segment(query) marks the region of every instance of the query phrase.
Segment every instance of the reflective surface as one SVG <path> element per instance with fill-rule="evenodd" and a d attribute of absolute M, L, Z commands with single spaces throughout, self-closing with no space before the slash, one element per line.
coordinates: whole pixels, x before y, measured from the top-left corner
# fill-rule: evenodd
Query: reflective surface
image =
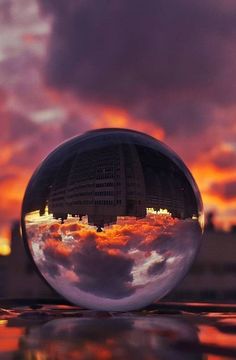
<path fill-rule="evenodd" d="M 139 312 L 119 313 L 99 312 L 80 309 L 76 307 L 61 305 L 34 305 L 33 307 L 16 305 L 5 308 L 1 304 L 0 319 L 0 360 L 35 360 L 55 359 L 59 360 L 70 359 L 107 359 L 138 359 L 183 360 L 187 359 L 222 360 L 236 358 L 236 306 L 223 307 L 215 305 L 207 305 L 203 306 L 179 304 L 167 304 L 163 303 Z"/>
<path fill-rule="evenodd" d="M 48 156 L 34 174 L 27 188 L 23 204 L 22 223 L 24 238 L 37 267 L 51 286 L 73 303 L 100 310 L 128 310 L 142 307 L 163 296 L 174 287 L 185 274 L 190 266 L 199 247 L 202 221 L 202 207 L 200 195 L 194 180 L 184 164 L 172 151 L 152 137 L 134 131 L 113 129 L 106 129 L 87 133 L 63 144 Z"/>

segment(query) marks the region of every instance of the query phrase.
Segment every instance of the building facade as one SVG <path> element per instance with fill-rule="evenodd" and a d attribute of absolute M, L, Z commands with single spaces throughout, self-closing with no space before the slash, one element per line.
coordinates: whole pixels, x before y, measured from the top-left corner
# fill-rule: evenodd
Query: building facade
<path fill-rule="evenodd" d="M 203 301 L 230 302 L 235 303 L 236 299 L 236 263 L 235 259 L 236 249 L 236 234 L 233 233 L 208 231 L 204 236 L 200 251 L 191 269 L 185 278 L 166 298 L 167 300 L 196 301 L 194 302 Z"/>
<path fill-rule="evenodd" d="M 149 151 L 144 148 L 129 144 L 122 144 L 100 148 L 99 153 L 96 149 L 78 153 L 66 161 L 58 170 L 50 189 L 48 204 L 49 211 L 56 218 L 66 219 L 69 214 L 81 217 L 87 214 L 89 223 L 99 227 L 116 222 L 117 216 L 133 216 L 139 218 L 146 217 L 146 208 L 154 208 L 157 212 L 160 208 L 166 209 L 175 217 L 182 219 L 189 218 L 196 216 L 198 211 L 194 192 L 186 177 L 177 166 L 168 159 L 160 155 L 153 158 Z"/>
<path fill-rule="evenodd" d="M 57 298 L 58 296 L 42 279 L 36 271 L 34 266 L 26 252 L 21 235 L 20 230 L 20 225 L 18 221 L 17 221 L 12 224 L 11 233 L 11 253 L 9 256 L 5 257 L 6 263 L 4 274 L 4 286 L 2 296 L 5 297 L 14 299 L 27 298 Z"/>
<path fill-rule="evenodd" d="M 80 216 L 87 215 L 89 224 L 102 227 L 116 222 L 117 216 L 126 216 L 145 217 L 146 213 L 145 200 L 145 186 L 143 173 L 141 164 L 135 147 L 130 145 L 120 145 L 102 148 L 99 152 L 93 150 L 77 154 L 70 165 L 70 169 L 65 169 L 62 167 L 59 171 L 63 175 L 56 177 L 51 189 L 48 202 L 48 209 L 55 217 L 65 219 L 68 214 Z"/>

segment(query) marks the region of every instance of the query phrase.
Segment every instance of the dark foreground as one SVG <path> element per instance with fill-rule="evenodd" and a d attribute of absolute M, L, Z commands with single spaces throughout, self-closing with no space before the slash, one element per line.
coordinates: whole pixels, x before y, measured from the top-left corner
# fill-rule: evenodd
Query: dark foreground
<path fill-rule="evenodd" d="M 232 305 L 198 304 L 161 303 L 156 305 L 152 305 L 142 311 L 123 313 L 100 312 L 83 309 L 65 304 L 46 304 L 45 302 L 7 301 L 2 300 L 0 306 L 0 360 L 61 360 L 100 359 L 104 360 L 115 359 L 144 359 L 173 360 L 198 359 L 211 360 L 236 359 L 236 306 Z"/>

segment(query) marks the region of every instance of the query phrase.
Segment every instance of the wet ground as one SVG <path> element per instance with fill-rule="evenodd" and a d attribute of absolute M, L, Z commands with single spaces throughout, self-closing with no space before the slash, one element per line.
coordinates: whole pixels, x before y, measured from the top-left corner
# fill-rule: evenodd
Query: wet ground
<path fill-rule="evenodd" d="M 236 306 L 232 305 L 167 303 L 154 304 L 140 311 L 120 313 L 101 312 L 86 310 L 67 304 L 51 304 L 44 301 L 2 301 L 0 305 L 0 360 L 35 360 L 100 359 L 104 360 L 113 359 L 148 359 L 173 360 L 198 359 L 211 360 L 236 359 Z"/>

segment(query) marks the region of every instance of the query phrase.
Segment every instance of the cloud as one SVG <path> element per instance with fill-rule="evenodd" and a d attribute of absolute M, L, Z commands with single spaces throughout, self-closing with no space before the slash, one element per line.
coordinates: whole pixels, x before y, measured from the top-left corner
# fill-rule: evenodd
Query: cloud
<path fill-rule="evenodd" d="M 99 296 L 114 299 L 122 298 L 132 294 L 136 291 L 131 285 L 133 278 L 131 272 L 134 261 L 130 257 L 120 253 L 114 253 L 112 254 L 99 249 L 96 245 L 94 237 L 90 235 L 87 238 L 81 250 L 73 253 L 72 260 L 75 265 L 74 270 L 79 277 L 79 280 L 76 285 L 82 290 Z"/>
<path fill-rule="evenodd" d="M 96 241 L 96 232 L 84 231 L 80 234 L 80 238 L 75 248 L 71 248 L 57 239 L 59 233 L 50 233 L 46 236 L 48 237 L 43 247 L 43 251 L 44 259 L 39 261 L 39 265 L 42 270 L 54 278 L 62 275 L 60 268 L 61 266 L 72 271 L 77 275 L 78 279 L 73 285 L 84 291 L 96 295 L 116 299 L 131 295 L 136 290 L 130 286 L 133 278 L 131 272 L 133 266 L 134 260 L 118 251 L 108 252 L 98 247 Z"/>
<path fill-rule="evenodd" d="M 174 245 L 175 241 L 174 237 L 175 231 L 173 226 L 171 230 L 172 231 L 162 233 L 162 231 L 151 241 L 145 241 L 140 245 L 140 249 L 142 249 L 148 251 L 157 250 L 159 254 L 164 254 L 168 252 Z"/>
<path fill-rule="evenodd" d="M 41 268 L 41 272 L 44 273 L 46 272 L 50 277 L 55 278 L 56 276 L 60 276 L 60 269 L 57 263 L 52 263 L 46 259 L 47 260 L 42 260 L 39 264 L 39 268 Z"/>
<path fill-rule="evenodd" d="M 47 73 L 48 84 L 60 89 L 73 91 L 81 98 L 89 102 L 125 108 L 137 118 L 141 117 L 163 126 L 167 134 L 183 133 L 194 134 L 211 125 L 215 104 L 224 107 L 234 103 L 236 91 L 235 83 L 236 77 L 235 52 L 236 18 L 236 9 L 231 6 L 229 12 L 228 2 L 207 0 L 203 2 L 192 0 L 181 0 L 177 2 L 170 0 L 152 0 L 147 2 L 143 0 L 130 1 L 122 0 L 118 2 L 114 1 L 101 0 L 98 7 L 96 0 L 79 1 L 64 1 L 42 0 L 41 5 L 55 16 L 50 45 Z"/>
<path fill-rule="evenodd" d="M 223 149 L 214 154 L 211 158 L 211 162 L 216 166 L 221 169 L 231 169 L 235 167 L 236 161 L 236 152 L 233 148 L 231 149 Z"/>
<path fill-rule="evenodd" d="M 161 261 L 163 262 L 158 262 L 154 263 L 149 267 L 147 271 L 148 275 L 156 275 L 161 274 L 164 270 L 165 272 L 166 265 L 165 261 Z"/>
<path fill-rule="evenodd" d="M 56 263 L 56 264 L 64 266 L 65 268 L 69 268 L 71 267 L 71 263 L 70 259 L 71 251 L 68 247 L 65 246 L 59 241 L 49 239 L 49 240 L 46 241 L 44 248 L 44 255 L 46 260 L 50 263 Z"/>
<path fill-rule="evenodd" d="M 77 219 L 68 218 L 63 225 L 52 218 L 46 217 L 45 222 L 39 218 L 35 218 L 33 223 L 28 222 L 31 217 L 25 219 L 28 236 L 37 249 L 39 239 L 41 239 L 40 245 L 42 253 L 37 250 L 34 255 L 39 267 L 44 274 L 54 281 L 68 282 L 71 286 L 89 294 L 108 299 L 121 299 L 133 295 L 150 282 L 150 277 L 155 276 L 158 281 L 159 276 L 174 273 L 170 264 L 165 261 L 169 258 L 184 259 L 188 262 L 198 245 L 201 231 L 198 222 L 190 220 L 181 220 L 173 219 L 169 216 L 157 216 L 149 215 L 142 219 L 137 219 L 130 217 L 118 219 L 117 223 L 107 227 L 104 232 L 97 232 L 95 228 Z"/>
<path fill-rule="evenodd" d="M 226 200 L 231 200 L 236 199 L 236 180 L 233 180 L 231 181 L 219 183 L 214 183 L 211 185 L 210 192 Z"/>
<path fill-rule="evenodd" d="M 38 128 L 37 124 L 36 124 L 29 119 L 19 114 L 12 112 L 11 114 L 9 111 L 7 121 L 3 123 L 3 127 L 5 127 L 5 129 L 4 133 L 3 140 L 10 142 L 18 141 L 26 139 L 31 136 L 32 136 L 36 133 L 37 133 Z"/>
<path fill-rule="evenodd" d="M 31 118 L 21 114 L 20 112 L 10 110 L 5 107 L 9 98 L 8 93 L 0 90 L 0 105 L 1 133 L 0 144 L 1 148 L 0 157 L 0 165 L 4 172 L 0 178 L 0 188 L 2 196 L 2 201 L 0 207 L 0 212 L 1 222 L 5 224 L 16 218 L 20 218 L 20 212 L 21 202 L 23 198 L 24 191 L 33 171 L 36 167 L 49 152 L 68 137 L 74 135 L 83 130 L 83 125 L 80 119 L 74 119 L 67 127 L 67 120 L 65 117 L 64 121 L 48 123 L 37 123 L 31 120 Z"/>
<path fill-rule="evenodd" d="M 0 175 L 0 184 L 5 182 L 9 182 L 7 181 L 14 179 L 16 176 L 16 174 L 5 173 L 5 174 Z"/>

